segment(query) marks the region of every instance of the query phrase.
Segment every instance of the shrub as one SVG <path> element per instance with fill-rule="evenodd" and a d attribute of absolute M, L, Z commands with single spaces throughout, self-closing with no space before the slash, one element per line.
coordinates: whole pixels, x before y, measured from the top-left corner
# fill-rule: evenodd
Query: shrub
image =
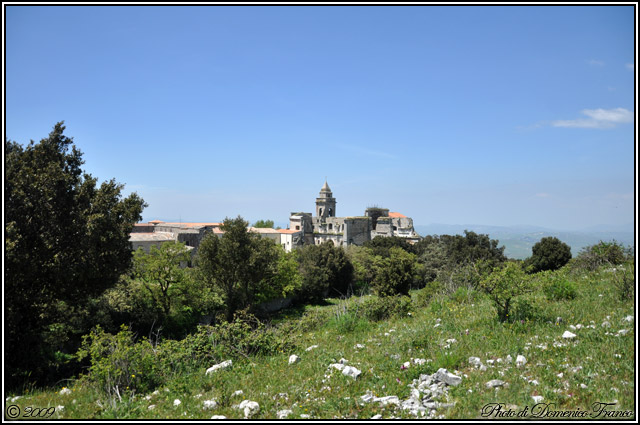
<path fill-rule="evenodd" d="M 455 302 L 460 304 L 463 303 L 470 303 L 476 301 L 480 295 L 477 291 L 472 288 L 464 287 L 459 287 L 454 293 L 449 296 L 450 299 Z"/>
<path fill-rule="evenodd" d="M 490 275 L 480 281 L 479 287 L 489 295 L 497 309 L 499 321 L 503 322 L 508 319 L 512 300 L 516 297 L 531 291 L 530 283 L 530 279 L 522 269 L 520 264 L 515 262 L 508 262 L 504 267 L 495 269 Z"/>
<path fill-rule="evenodd" d="M 525 321 L 534 320 L 540 316 L 540 312 L 538 308 L 529 300 L 525 298 L 517 298 L 514 303 L 513 311 L 509 318 L 510 321 Z"/>
<path fill-rule="evenodd" d="M 635 267 L 634 263 L 630 263 L 628 266 L 621 269 L 620 273 L 616 272 L 615 279 L 615 283 L 619 298 L 622 301 L 629 299 L 634 299 L 635 283 Z"/>
<path fill-rule="evenodd" d="M 629 256 L 625 251 L 622 245 L 615 241 L 609 242 L 605 242 L 601 241 L 597 244 L 583 248 L 575 260 L 572 265 L 572 269 L 582 269 L 590 271 L 593 271 L 604 265 L 618 265 L 625 262 Z"/>
<path fill-rule="evenodd" d="M 415 292 L 414 298 L 414 302 L 417 307 L 427 307 L 430 303 L 434 296 L 439 293 L 442 289 L 442 284 L 438 281 L 432 281 L 427 283 L 425 287 Z"/>
<path fill-rule="evenodd" d="M 361 314 L 368 319 L 372 321 L 378 321 L 393 317 L 400 317 L 407 316 L 408 313 L 412 311 L 411 297 L 402 295 L 396 295 L 398 296 L 380 297 L 371 297 L 363 302 L 361 308 Z"/>
<path fill-rule="evenodd" d="M 376 275 L 372 285 L 373 289 L 378 296 L 382 296 L 407 295 L 415 276 L 415 255 L 409 253 L 398 247 L 392 247 L 389 251 L 390 253 L 388 258 L 382 258 L 377 268 Z"/>
<path fill-rule="evenodd" d="M 555 237 L 544 237 L 532 247 L 532 256 L 525 261 L 525 268 L 531 273 L 535 273 L 548 270 L 556 270 L 567 264 L 572 257 L 570 246 Z"/>
<path fill-rule="evenodd" d="M 84 336 L 82 345 L 76 356 L 81 361 L 86 358 L 90 358 L 89 379 L 98 384 L 101 389 L 109 396 L 121 398 L 121 394 L 139 392 L 144 393 L 150 391 L 163 381 L 163 373 L 159 370 L 156 354 L 151 344 L 145 339 L 138 343 L 134 342 L 135 335 L 123 324 L 120 333 L 113 335 L 105 332 L 98 326 L 88 335 Z"/>
<path fill-rule="evenodd" d="M 549 300 L 554 300 L 556 301 L 573 299 L 576 297 L 577 293 L 576 285 L 564 276 L 553 275 L 549 275 L 548 280 L 544 288 L 544 293 Z"/>

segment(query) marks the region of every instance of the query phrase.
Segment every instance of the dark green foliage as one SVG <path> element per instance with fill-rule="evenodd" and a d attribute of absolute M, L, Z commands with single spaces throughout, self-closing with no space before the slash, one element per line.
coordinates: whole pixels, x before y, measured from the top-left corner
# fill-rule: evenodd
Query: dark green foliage
<path fill-rule="evenodd" d="M 389 251 L 389 256 L 386 258 L 381 258 L 377 264 L 377 268 L 376 275 L 372 283 L 372 287 L 375 293 L 381 297 L 392 296 L 400 294 L 407 295 L 415 276 L 415 255 L 409 253 L 398 247 L 392 247 Z"/>
<path fill-rule="evenodd" d="M 442 284 L 438 281 L 430 281 L 421 289 L 415 292 L 415 296 L 414 301 L 417 307 L 428 307 L 435 295 L 442 291 Z"/>
<path fill-rule="evenodd" d="M 572 257 L 570 246 L 554 237 L 544 237 L 532 247 L 532 256 L 527 259 L 524 264 L 526 270 L 530 273 L 535 273 L 548 270 L 556 270 L 562 267 L 570 261 Z"/>
<path fill-rule="evenodd" d="M 342 248 L 335 247 L 332 242 L 328 241 L 320 245 L 308 245 L 299 250 L 298 260 L 300 264 L 300 273 L 302 277 L 302 284 L 298 294 L 298 299 L 302 301 L 319 302 L 328 297 L 348 295 L 350 291 L 350 285 L 353 279 L 353 266 Z"/>
<path fill-rule="evenodd" d="M 615 270 L 615 283 L 619 298 L 623 301 L 634 298 L 635 286 L 635 263 L 630 262 L 628 264 L 619 270 Z"/>
<path fill-rule="evenodd" d="M 415 253 L 414 247 L 407 240 L 407 239 L 395 236 L 389 237 L 377 236 L 369 241 L 365 242 L 364 246 L 371 249 L 374 256 L 389 257 L 391 248 L 395 247 L 400 248 L 409 253 Z"/>
<path fill-rule="evenodd" d="M 546 284 L 543 289 L 547 299 L 555 301 L 575 299 L 577 292 L 576 285 L 563 275 L 551 274 L 545 274 L 546 280 Z"/>
<path fill-rule="evenodd" d="M 395 295 L 397 296 L 378 297 L 374 296 L 367 299 L 362 303 L 359 313 L 363 316 L 372 321 L 379 321 L 394 317 L 406 317 L 408 313 L 412 312 L 412 307 L 411 298 L 405 295 Z"/>
<path fill-rule="evenodd" d="M 530 278 L 522 269 L 520 264 L 515 262 L 507 262 L 503 267 L 494 269 L 492 273 L 479 282 L 479 288 L 489 295 L 497 309 L 498 315 L 498 319 L 502 322 L 509 320 L 509 315 L 513 299 L 519 296 L 531 292 Z"/>
<path fill-rule="evenodd" d="M 622 264 L 629 259 L 633 259 L 633 255 L 628 255 L 622 245 L 615 241 L 609 242 L 600 241 L 599 243 L 582 249 L 572 264 L 572 268 L 593 271 L 605 265 L 612 266 Z"/>
<path fill-rule="evenodd" d="M 445 289 L 449 292 L 455 291 L 459 285 L 453 285 L 453 276 L 461 277 L 457 270 L 461 267 L 468 267 L 482 263 L 482 269 L 489 269 L 499 266 L 507 260 L 504 254 L 504 247 L 498 247 L 498 241 L 490 239 L 487 235 L 478 234 L 465 230 L 465 236 L 455 235 L 427 236 L 414 245 L 418 260 L 422 267 L 418 269 L 422 285 L 437 279 L 443 282 Z M 482 275 L 482 270 L 475 266 L 477 272 Z"/>
<path fill-rule="evenodd" d="M 140 247 L 134 254 L 134 267 L 133 272 L 134 276 L 142 282 L 153 300 L 155 305 L 161 306 L 165 318 L 169 317 L 171 306 L 171 299 L 169 291 L 184 280 L 185 270 L 181 266 L 181 262 L 184 266 L 190 259 L 190 254 L 184 243 L 176 242 L 168 242 L 160 245 L 159 248 L 154 245 L 150 247 L 150 251 L 147 255 Z"/>
<path fill-rule="evenodd" d="M 29 379 L 36 381 L 46 377 L 56 379 L 48 368 L 55 351 L 76 350 L 79 340 L 78 333 L 87 331 L 70 327 L 67 317 L 60 316 L 57 306 L 62 302 L 70 309 L 74 310 L 116 283 L 120 276 L 131 264 L 129 233 L 146 205 L 135 193 L 122 200 L 121 194 L 123 186 L 112 179 L 97 186 L 97 179 L 81 171 L 82 154 L 64 134 L 64 123 L 57 123 L 48 137 L 37 143 L 32 142 L 25 147 L 10 141 L 5 142 L 5 344 L 12 349 L 6 352 L 5 363 L 9 386 L 17 384 L 29 375 Z M 57 324 L 67 329 L 65 339 L 51 338 L 51 326 Z"/>
<path fill-rule="evenodd" d="M 513 310 L 512 314 L 509 316 L 508 320 L 513 322 L 522 321 L 532 321 L 537 320 L 540 316 L 540 309 L 534 304 L 529 300 L 525 298 L 517 298 L 514 303 Z"/>
<path fill-rule="evenodd" d="M 274 221 L 272 220 L 257 220 L 253 225 L 253 227 L 258 228 L 273 228 L 274 226 Z"/>
<path fill-rule="evenodd" d="M 270 239 L 263 239 L 258 235 L 247 231 L 247 222 L 240 217 L 233 219 L 226 218 L 221 228 L 225 233 L 220 237 L 210 234 L 205 237 L 199 247 L 197 263 L 200 279 L 207 285 L 221 295 L 225 308 L 226 321 L 231 321 L 235 312 L 256 305 L 256 301 L 260 299 L 260 294 L 267 288 L 277 271 L 278 248 Z"/>

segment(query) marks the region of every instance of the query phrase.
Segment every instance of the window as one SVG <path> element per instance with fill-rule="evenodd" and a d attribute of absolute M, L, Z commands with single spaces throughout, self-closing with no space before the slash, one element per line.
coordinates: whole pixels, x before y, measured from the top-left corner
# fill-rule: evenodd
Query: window
<path fill-rule="evenodd" d="M 333 230 L 333 225 L 331 224 L 329 224 L 329 230 Z"/>
<path fill-rule="evenodd" d="M 300 226 L 295 226 L 296 231 L 297 230 L 300 230 Z"/>

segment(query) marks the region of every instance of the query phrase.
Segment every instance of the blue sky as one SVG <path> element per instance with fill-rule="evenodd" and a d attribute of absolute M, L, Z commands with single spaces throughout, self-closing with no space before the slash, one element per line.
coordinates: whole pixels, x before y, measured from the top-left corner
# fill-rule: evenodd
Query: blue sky
<path fill-rule="evenodd" d="M 338 7 L 316 6 L 186 6 L 121 7 L 111 6 L 6 6 L 6 138 L 25 144 L 45 137 L 57 121 L 65 120 L 66 132 L 84 153 L 85 169 L 101 180 L 114 178 L 149 202 L 143 220 L 217 221 L 240 214 L 250 221 L 269 219 L 286 224 L 290 211 L 315 211 L 315 199 L 326 178 L 337 200 L 337 215 L 362 215 L 367 206 L 378 205 L 413 217 L 415 223 L 510 225 L 525 224 L 571 230 L 602 224 L 622 225 L 634 222 L 635 77 L 634 10 L 633 6 L 482 6 Z"/>

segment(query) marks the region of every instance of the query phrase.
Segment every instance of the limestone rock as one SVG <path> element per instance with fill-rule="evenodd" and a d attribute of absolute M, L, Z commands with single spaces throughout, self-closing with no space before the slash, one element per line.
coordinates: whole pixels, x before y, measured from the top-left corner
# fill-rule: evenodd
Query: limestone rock
<path fill-rule="evenodd" d="M 356 379 L 361 373 L 361 371 L 354 367 L 350 366 L 345 366 L 342 372 L 343 375 L 353 377 L 351 378 Z"/>
<path fill-rule="evenodd" d="M 216 400 L 214 399 L 210 399 L 212 400 L 205 400 L 203 404 L 203 409 L 215 409 L 217 406 L 218 405 Z"/>
<path fill-rule="evenodd" d="M 460 384 L 462 380 L 462 378 L 455 375 L 449 372 L 445 368 L 440 368 L 433 377 L 435 380 L 446 383 L 447 385 L 456 386 Z"/>
<path fill-rule="evenodd" d="M 178 399 L 175 399 L 173 403 L 174 406 L 179 406 L 181 403 L 182 402 Z"/>
<path fill-rule="evenodd" d="M 213 366 L 206 370 L 207 375 L 222 369 L 225 369 L 232 366 L 232 360 L 228 360 Z"/>
<path fill-rule="evenodd" d="M 259 405 L 257 402 L 248 400 L 243 400 L 238 407 L 239 409 L 244 410 L 244 414 L 246 420 L 247 419 L 259 412 Z"/>
<path fill-rule="evenodd" d="M 482 364 L 481 359 L 478 357 L 469 357 L 469 360 L 468 360 L 470 364 L 477 368 L 481 366 Z"/>
<path fill-rule="evenodd" d="M 286 410 L 281 410 L 277 412 L 277 415 L 278 419 L 284 419 L 286 418 L 293 413 L 292 410 L 288 409 L 284 409 Z"/>
<path fill-rule="evenodd" d="M 489 381 L 485 384 L 487 388 L 490 388 L 501 387 L 505 385 L 505 382 L 501 380 L 495 379 L 490 381 Z"/>
<path fill-rule="evenodd" d="M 223 419 L 227 419 L 226 416 L 220 415 L 214 415 L 210 418 L 213 420 Z"/>
<path fill-rule="evenodd" d="M 293 354 L 289 357 L 289 362 L 288 360 L 289 365 L 294 364 L 300 361 L 300 359 L 297 355 Z"/>
<path fill-rule="evenodd" d="M 522 355 L 518 355 L 516 359 L 516 366 L 523 366 L 527 363 L 527 359 L 523 356 Z"/>
<path fill-rule="evenodd" d="M 313 345 L 304 350 L 308 352 L 316 348 L 318 348 L 318 345 Z"/>
<path fill-rule="evenodd" d="M 569 331 L 566 331 L 562 334 L 562 338 L 567 339 L 572 339 L 576 337 L 576 334 L 573 333 Z"/>

